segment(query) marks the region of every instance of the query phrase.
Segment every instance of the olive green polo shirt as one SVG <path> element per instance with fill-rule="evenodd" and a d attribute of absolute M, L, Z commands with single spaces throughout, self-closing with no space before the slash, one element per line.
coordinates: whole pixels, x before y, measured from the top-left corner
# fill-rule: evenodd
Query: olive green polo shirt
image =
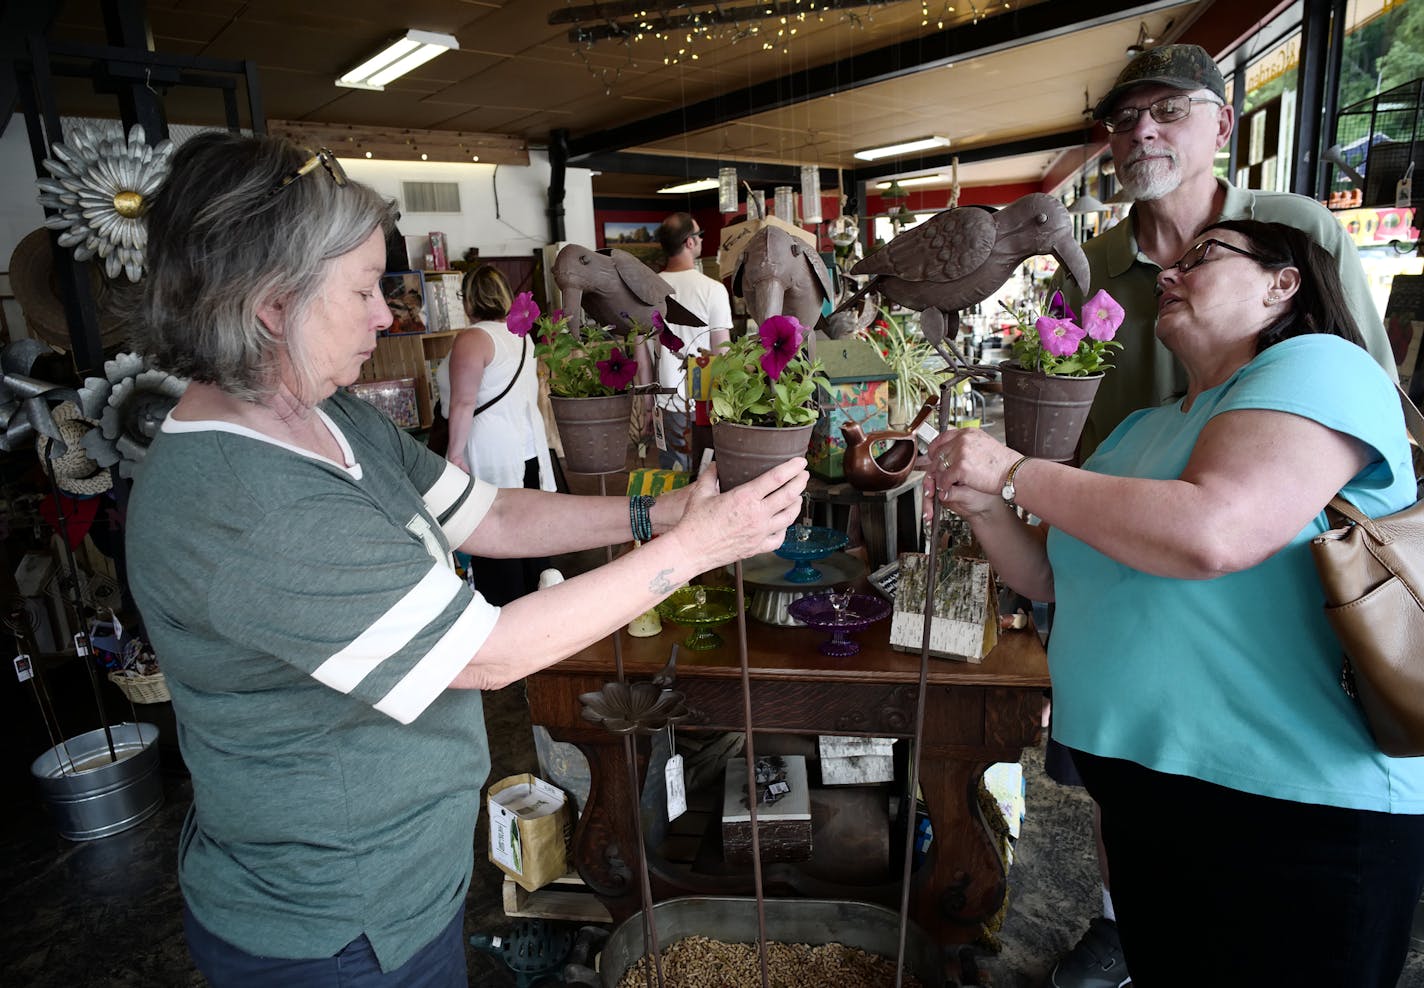
<path fill-rule="evenodd" d="M 1124 307 L 1125 319 L 1116 337 L 1124 346 L 1112 356 L 1113 369 L 1108 371 L 1095 399 L 1080 445 L 1080 459 L 1085 459 L 1130 412 L 1174 401 L 1186 392 L 1186 374 L 1173 356 L 1155 337 L 1157 306 L 1155 283 L 1161 268 L 1141 252 L 1135 237 L 1134 209 L 1123 221 L 1083 245 L 1090 265 L 1091 292 L 1105 289 Z M 1226 195 L 1219 220 L 1246 219 L 1282 223 L 1304 231 L 1336 258 L 1344 294 L 1372 357 L 1396 380 L 1397 371 L 1381 317 L 1376 308 L 1355 247 L 1334 215 L 1314 200 L 1295 194 L 1239 189 L 1220 179 Z M 1063 287 L 1070 307 L 1081 312 L 1082 293 L 1071 281 Z"/>

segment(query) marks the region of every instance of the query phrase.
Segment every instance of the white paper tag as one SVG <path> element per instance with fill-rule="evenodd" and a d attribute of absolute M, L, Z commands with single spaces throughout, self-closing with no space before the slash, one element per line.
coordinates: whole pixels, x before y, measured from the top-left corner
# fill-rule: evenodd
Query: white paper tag
<path fill-rule="evenodd" d="M 653 412 L 653 434 L 654 444 L 658 450 L 665 452 L 668 450 L 662 407 L 655 404 Z"/>
<path fill-rule="evenodd" d="M 91 654 L 87 635 L 80 631 L 73 636 L 73 640 L 77 656 L 82 657 L 87 656 Z"/>
<path fill-rule="evenodd" d="M 519 875 L 523 875 L 521 840 L 518 827 L 518 818 L 515 813 L 503 806 L 492 801 L 489 803 L 491 854 L 497 862 Z"/>
<path fill-rule="evenodd" d="M 1396 208 L 1408 208 L 1412 206 L 1412 173 L 1414 169 L 1413 161 L 1411 162 L 1404 175 L 1396 184 Z"/>
<path fill-rule="evenodd" d="M 687 808 L 682 756 L 674 753 L 666 762 L 665 771 L 668 817 L 670 822 L 685 813 Z"/>
<path fill-rule="evenodd" d="M 111 609 L 110 611 L 114 637 L 117 641 L 122 641 L 124 630 L 121 621 L 116 613 Z"/>
<path fill-rule="evenodd" d="M 22 682 L 30 680 L 33 676 L 31 657 L 27 654 L 19 654 L 14 659 L 14 666 L 18 681 Z"/>

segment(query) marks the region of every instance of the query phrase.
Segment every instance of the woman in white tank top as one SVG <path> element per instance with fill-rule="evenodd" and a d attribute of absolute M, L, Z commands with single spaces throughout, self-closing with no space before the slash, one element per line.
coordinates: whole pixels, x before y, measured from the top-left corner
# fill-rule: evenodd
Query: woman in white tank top
<path fill-rule="evenodd" d="M 505 321 L 513 296 L 506 278 L 493 266 L 483 265 L 464 274 L 462 293 L 465 312 L 475 325 L 456 336 L 450 353 L 436 370 L 442 410 L 449 420 L 449 442 L 445 458 L 478 478 L 497 486 L 555 490 L 555 485 L 542 416 L 539 411 L 537 363 L 531 342 L 508 331 Z M 476 587 L 491 603 L 503 604 L 535 589 L 539 572 L 548 565 L 547 559 L 487 559 L 472 557 L 470 569 Z"/>

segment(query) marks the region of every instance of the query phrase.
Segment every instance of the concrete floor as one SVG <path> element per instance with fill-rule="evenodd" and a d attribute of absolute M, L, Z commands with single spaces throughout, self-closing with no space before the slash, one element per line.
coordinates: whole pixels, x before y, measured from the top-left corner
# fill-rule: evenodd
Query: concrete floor
<path fill-rule="evenodd" d="M 166 804 L 154 817 L 125 833 L 81 844 L 57 838 L 40 804 L 24 786 L 14 793 L 0 827 L 0 879 L 6 892 L 0 904 L 0 985 L 39 988 L 163 988 L 204 984 L 189 961 L 182 937 L 175 865 L 177 835 L 192 792 L 184 778 L 166 779 Z M 1003 988 L 1039 988 L 1056 956 L 1074 943 L 1099 904 L 1089 811 L 1083 791 L 1062 788 L 1043 777 L 1041 748 L 1025 752 L 1028 809 L 1010 877 L 1010 902 L 999 955 L 979 954 L 990 984 Z M 534 749 L 521 685 L 486 695 L 495 779 L 535 768 Z M 476 874 L 468 900 L 467 933 L 507 933 L 512 925 L 500 908 L 501 874 L 478 854 Z M 503 988 L 516 983 L 501 961 L 471 948 L 469 953 L 471 984 Z M 1424 988 L 1424 954 L 1410 955 L 1400 988 Z M 482 849 L 488 840 L 482 823 L 475 842 Z"/>

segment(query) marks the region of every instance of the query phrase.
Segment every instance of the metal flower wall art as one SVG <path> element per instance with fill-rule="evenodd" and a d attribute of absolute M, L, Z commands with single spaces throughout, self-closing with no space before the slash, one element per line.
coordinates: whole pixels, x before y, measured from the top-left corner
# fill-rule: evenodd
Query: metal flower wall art
<path fill-rule="evenodd" d="M 36 340 L 24 339 L 6 345 L 0 352 L 0 450 L 13 451 L 33 442 L 38 435 L 53 440 L 52 456 L 61 456 L 66 452 L 67 446 L 54 419 L 54 405 L 66 400 L 77 401 L 79 396 L 74 389 L 39 380 L 30 375 L 37 357 L 52 351 Z"/>
<path fill-rule="evenodd" d="M 81 390 L 82 406 L 87 416 L 99 421 L 100 425 L 84 437 L 83 444 L 90 457 L 101 466 L 106 467 L 118 463 L 121 477 L 132 478 L 135 467 L 143 458 L 167 415 L 186 389 L 188 381 L 158 369 L 138 354 L 122 353 L 104 364 L 105 378 L 89 377 Z"/>
<path fill-rule="evenodd" d="M 77 123 L 69 128 L 65 141 L 52 145 L 52 156 L 43 162 L 52 177 L 38 180 L 40 204 L 57 212 L 47 217 L 44 225 L 59 232 L 59 245 L 74 249 L 74 257 L 82 262 L 98 255 L 109 278 L 117 278 L 121 272 L 133 283 L 142 278 L 147 236 L 143 216 L 148 200 L 167 173 L 173 145 L 168 139 L 150 147 L 143 126 L 134 124 L 126 139 L 119 133 Z"/>

